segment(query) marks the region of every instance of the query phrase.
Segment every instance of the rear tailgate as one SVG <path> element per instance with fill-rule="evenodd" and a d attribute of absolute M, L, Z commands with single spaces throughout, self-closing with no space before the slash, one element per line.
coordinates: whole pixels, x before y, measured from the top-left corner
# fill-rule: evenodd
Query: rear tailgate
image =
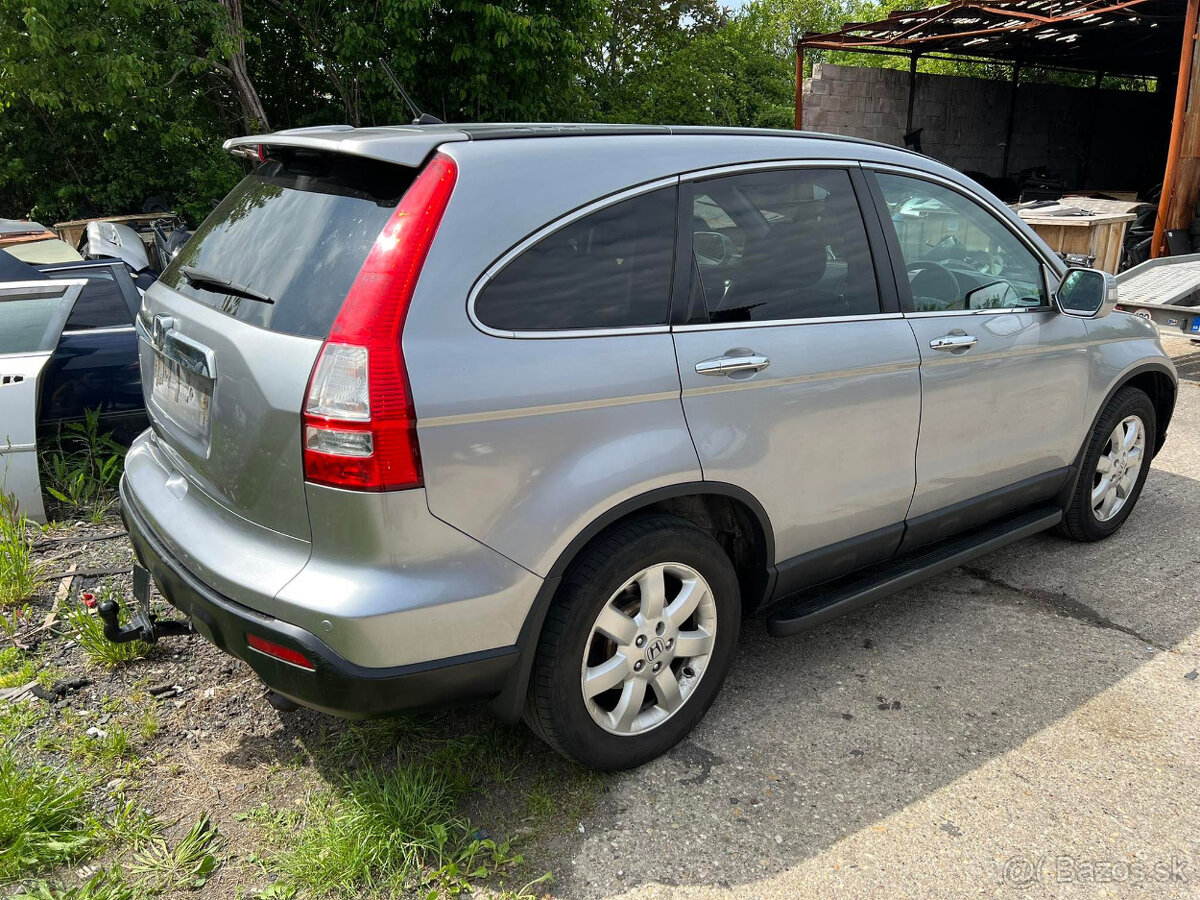
<path fill-rule="evenodd" d="M 192 501 L 214 504 L 241 520 L 252 539 L 256 528 L 306 542 L 311 538 L 305 495 L 301 435 L 301 411 L 311 368 L 347 293 L 374 242 L 417 170 L 373 160 L 287 150 L 246 177 L 204 222 L 146 296 L 138 321 L 145 401 L 162 458 L 203 497 Z M 162 538 L 172 543 L 173 525 L 165 517 L 154 515 Z M 180 522 L 179 537 L 192 530 Z"/>
<path fill-rule="evenodd" d="M 322 341 L 265 331 L 198 304 L 159 283 L 148 290 L 138 331 L 143 394 L 153 429 L 177 470 L 215 502 L 249 522 L 307 542 L 309 536 L 300 443 L 300 408 L 309 373 Z"/>

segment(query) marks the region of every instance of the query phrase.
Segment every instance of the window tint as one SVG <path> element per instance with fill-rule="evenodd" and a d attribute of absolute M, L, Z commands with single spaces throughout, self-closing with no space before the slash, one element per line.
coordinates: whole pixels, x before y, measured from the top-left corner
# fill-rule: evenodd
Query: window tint
<path fill-rule="evenodd" d="M 514 259 L 484 287 L 475 302 L 475 315 L 484 325 L 506 331 L 562 330 L 664 325 L 667 319 L 675 236 L 675 187 L 660 189 L 613 204 L 581 218 L 548 235 Z"/>
<path fill-rule="evenodd" d="M 87 284 L 83 289 L 64 327 L 67 331 L 133 325 L 133 318 L 121 286 L 117 281 L 118 277 L 109 266 L 57 270 L 44 272 L 49 278 L 63 280 L 86 280 Z"/>
<path fill-rule="evenodd" d="M 240 182 L 195 232 L 160 278 L 165 284 L 199 302 L 266 329 L 311 337 L 325 337 L 368 253 L 415 173 L 413 169 L 344 156 L 315 155 L 265 163 Z M 272 298 L 272 304 L 223 292 L 210 283 L 192 284 L 182 273 L 185 265 Z"/>
<path fill-rule="evenodd" d="M 880 313 L 879 298 L 865 228 L 847 171 L 803 169 L 748 173 L 696 182 L 693 205 L 693 248 L 709 320 L 716 322 L 756 321 L 871 314 Z"/>
<path fill-rule="evenodd" d="M 1004 225 L 980 205 L 953 190 L 918 179 L 879 172 L 877 178 L 896 231 L 916 311 L 932 311 L 1022 307 L 1037 308 L 1048 304 L 1040 260 Z"/>

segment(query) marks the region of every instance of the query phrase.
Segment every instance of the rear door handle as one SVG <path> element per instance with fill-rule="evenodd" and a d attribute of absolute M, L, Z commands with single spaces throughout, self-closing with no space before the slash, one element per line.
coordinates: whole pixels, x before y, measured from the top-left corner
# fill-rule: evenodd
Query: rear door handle
<path fill-rule="evenodd" d="M 770 359 L 762 355 L 748 354 L 746 355 L 724 355 L 704 360 L 696 364 L 695 369 L 697 374 L 714 376 L 749 371 L 759 371 L 765 369 L 770 363 Z"/>
<path fill-rule="evenodd" d="M 976 337 L 964 334 L 949 334 L 931 340 L 929 345 L 932 350 L 945 351 L 965 350 L 975 346 L 978 342 Z"/>

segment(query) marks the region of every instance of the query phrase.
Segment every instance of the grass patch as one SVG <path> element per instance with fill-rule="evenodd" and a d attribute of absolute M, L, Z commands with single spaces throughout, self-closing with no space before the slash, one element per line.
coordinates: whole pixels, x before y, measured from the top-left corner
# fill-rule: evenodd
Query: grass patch
<path fill-rule="evenodd" d="M 123 793 L 119 792 L 113 795 L 115 806 L 108 818 L 102 824 L 102 830 L 109 844 L 118 848 L 126 848 L 133 851 L 140 851 L 148 847 L 156 840 L 160 838 L 161 824 L 149 811 L 137 804 L 135 800 L 126 798 Z"/>
<path fill-rule="evenodd" d="M 36 762 L 18 761 L 9 748 L 0 747 L 0 884 L 75 861 L 83 856 L 94 840 L 87 821 L 88 809 L 87 792 L 91 785 L 87 779 Z"/>
<path fill-rule="evenodd" d="M 217 854 L 225 841 L 205 814 L 195 823 L 186 836 L 172 847 L 160 836 L 152 836 L 146 850 L 135 854 L 134 861 L 129 867 L 130 872 L 144 877 L 139 880 L 140 886 L 156 893 L 169 890 L 196 889 L 203 887 L 209 877 L 220 865 Z"/>
<path fill-rule="evenodd" d="M 29 703 L 5 703 L 0 705 L 0 738 L 14 742 L 26 736 L 29 731 L 43 718 L 43 712 L 39 707 Z"/>
<path fill-rule="evenodd" d="M 473 835 L 466 819 L 457 815 L 457 805 L 471 782 L 457 762 L 469 761 L 459 741 L 448 741 L 439 752 L 420 754 L 423 762 L 404 764 L 382 771 L 367 768 L 345 778 L 337 789 L 308 797 L 302 811 L 273 811 L 264 805 L 244 817 L 255 821 L 284 849 L 270 861 L 270 870 L 281 874 L 276 886 L 282 891 L 297 889 L 302 897 L 370 897 L 399 895 L 431 898 L 475 896 L 477 882 L 511 874 L 524 864 L 523 858 L 512 853 L 508 844 Z M 548 873 L 515 891 L 504 891 L 502 881 L 488 894 L 500 898 L 532 898 L 528 889 L 551 878 Z"/>
<path fill-rule="evenodd" d="M 20 892 L 11 896 L 10 900 L 136 900 L 140 895 L 138 889 L 126 883 L 117 869 L 103 869 L 93 874 L 88 880 L 77 886 L 69 887 L 54 886 L 46 882 L 40 882 L 24 889 Z"/>
<path fill-rule="evenodd" d="M 30 523 L 26 516 L 17 509 L 15 497 L 0 490 L 0 608 L 16 606 L 30 598 L 41 586 L 41 566 L 33 559 L 33 542 L 30 536 Z"/>
<path fill-rule="evenodd" d="M 15 647 L 0 649 L 0 688 L 14 687 L 24 685 L 35 679 L 37 672 L 37 662 Z"/>
<path fill-rule="evenodd" d="M 439 869 L 467 840 L 466 823 L 455 818 L 456 792 L 441 772 L 423 765 L 412 765 L 384 773 L 367 772 L 346 778 L 338 792 L 310 799 L 301 832 L 290 839 L 294 844 L 277 859 L 278 868 L 290 882 L 323 896 L 336 892 L 352 895 L 384 889 L 401 890 L 414 881 L 423 868 Z"/>
<path fill-rule="evenodd" d="M 156 736 L 160 727 L 156 708 L 152 705 L 153 701 L 149 701 L 146 705 L 141 706 L 135 725 L 138 736 L 143 742 L 148 742 Z"/>
<path fill-rule="evenodd" d="M 100 432 L 100 413 L 99 409 L 86 411 L 84 422 L 70 423 L 61 429 L 55 439 L 54 446 L 40 454 L 43 484 L 47 493 L 71 510 L 88 518 L 93 523 L 99 523 L 118 501 L 116 490 L 121 474 L 126 450 L 107 433 Z"/>
<path fill-rule="evenodd" d="M 90 764 L 100 764 L 106 767 L 115 767 L 133 757 L 134 749 L 128 730 L 111 720 L 100 730 L 98 736 L 89 735 L 85 732 L 77 734 L 71 744 L 70 751 L 72 755 L 86 761 Z"/>
<path fill-rule="evenodd" d="M 139 640 L 119 644 L 109 641 L 104 634 L 104 625 L 98 614 L 84 605 L 77 605 L 70 609 L 65 616 L 68 625 L 91 666 L 114 669 L 146 656 L 150 650 L 150 645 Z M 127 624 L 131 615 L 129 603 L 120 605 L 121 624 Z M 100 600 L 111 599 L 112 589 L 106 586 L 103 590 Z"/>

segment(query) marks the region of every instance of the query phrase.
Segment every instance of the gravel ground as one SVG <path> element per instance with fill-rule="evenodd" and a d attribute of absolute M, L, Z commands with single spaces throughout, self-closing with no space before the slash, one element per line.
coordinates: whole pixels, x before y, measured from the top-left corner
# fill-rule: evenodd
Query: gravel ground
<path fill-rule="evenodd" d="M 771 640 L 760 622 L 747 622 L 739 656 L 726 690 L 695 734 L 666 757 L 635 772 L 587 782 L 519 726 L 497 726 L 479 711 L 457 710 L 428 717 L 429 727 L 442 736 L 486 735 L 511 762 L 513 778 L 484 780 L 463 811 L 494 836 L 514 838 L 531 875 L 554 871 L 553 896 L 570 900 L 918 896 L 1200 896 L 1200 585 L 1193 573 L 1200 559 L 1193 536 L 1200 525 L 1200 387 L 1184 382 L 1167 447 L 1155 463 L 1136 512 L 1114 540 L 1084 547 L 1050 535 L 1029 539 L 866 610 L 795 638 Z M 128 790 L 179 835 L 206 812 L 228 840 L 225 863 L 201 893 L 219 899 L 267 885 L 271 876 L 256 859 L 261 835 L 246 812 L 301 806 L 310 792 L 337 782 L 354 761 L 341 747 L 385 761 L 395 742 L 314 712 L 275 712 L 251 670 L 197 638 L 164 640 L 149 658 L 110 674 L 88 667 L 78 646 L 31 631 L 63 678 L 91 680 L 55 703 L 46 727 L 69 711 L 102 728 L 114 714 L 104 698 L 137 697 L 156 709 L 160 729 L 137 745 L 139 773 Z M 101 523 L 60 527 L 38 550 L 53 571 L 127 568 L 133 559 L 127 540 L 77 540 L 123 530 L 114 515 Z M 76 578 L 62 603 L 109 586 L 127 596 L 128 574 Z M 35 602 L 35 625 L 52 608 L 55 583 Z M 1180 340 L 1169 348 L 1181 360 L 1197 349 Z M 534 788 L 544 795 L 537 812 L 526 795 Z"/>

